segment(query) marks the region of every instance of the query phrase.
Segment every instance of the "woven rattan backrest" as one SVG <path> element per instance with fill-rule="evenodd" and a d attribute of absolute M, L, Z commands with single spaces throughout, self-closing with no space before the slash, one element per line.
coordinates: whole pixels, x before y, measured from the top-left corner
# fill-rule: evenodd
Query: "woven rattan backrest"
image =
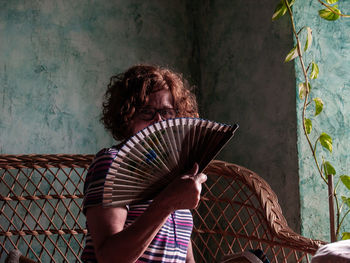
<path fill-rule="evenodd" d="M 276 196 L 267 183 L 255 173 L 245 168 L 232 164 L 220 161 L 213 161 L 205 171 L 209 177 L 203 188 L 203 196 L 199 206 L 194 212 L 194 222 L 195 228 L 192 237 L 194 249 L 198 262 L 218 262 L 224 255 L 246 251 L 250 249 L 261 249 L 272 262 L 310 262 L 310 257 L 317 249 L 322 242 L 305 238 L 297 234 L 290 229 L 282 213 Z"/>
<path fill-rule="evenodd" d="M 18 248 L 22 254 L 40 262 L 77 262 L 84 244 L 85 228 L 85 218 L 81 210 L 83 184 L 86 170 L 92 159 L 92 155 L 24 155 L 20 156 L 0 155 L 0 206 L 1 210 L 0 225 L 0 262 L 4 262 L 6 256 L 13 248 Z"/>
<path fill-rule="evenodd" d="M 12 249 L 17 248 L 26 256 L 39 262 L 79 262 L 86 232 L 85 225 L 85 218 L 81 210 L 83 184 L 88 167 L 92 160 L 93 155 L 0 155 L 0 262 L 4 262 L 7 255 Z M 203 197 L 198 208 L 193 211 L 195 226 L 192 238 L 194 252 L 197 262 L 218 262 L 223 255 L 247 250 L 251 248 L 260 248 L 266 253 L 272 262 L 300 262 L 304 259 L 308 262 L 308 253 L 314 253 L 318 246 L 319 242 L 301 237 L 289 229 L 278 204 L 277 198 L 268 185 L 256 174 L 242 167 L 224 162 L 213 161 L 206 170 L 208 181 L 203 187 Z"/>

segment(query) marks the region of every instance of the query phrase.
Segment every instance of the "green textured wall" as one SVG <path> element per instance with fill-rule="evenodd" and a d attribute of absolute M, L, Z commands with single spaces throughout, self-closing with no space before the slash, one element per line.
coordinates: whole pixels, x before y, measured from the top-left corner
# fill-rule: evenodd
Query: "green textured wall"
<path fill-rule="evenodd" d="M 139 1 L 87 1 L 83 0 L 71 1 L 56 1 L 52 0 L 38 1 L 0 0 L 0 148 L 0 153 L 12 154 L 29 153 L 92 153 L 105 146 L 112 144 L 111 138 L 98 122 L 101 100 L 110 76 L 123 70 L 135 63 L 146 62 L 167 65 L 188 75 L 191 67 L 191 47 L 192 29 L 189 25 L 185 1 Z"/>
<path fill-rule="evenodd" d="M 102 96 L 109 77 L 138 62 L 149 62 L 169 66 L 184 73 L 195 84 L 199 86 L 197 90 L 202 116 L 222 122 L 240 124 L 240 129 L 220 157 L 225 160 L 243 165 L 259 173 L 275 189 L 288 222 L 294 230 L 299 231 L 298 160 L 296 146 L 295 80 L 293 64 L 283 64 L 283 56 L 293 43 L 290 26 L 286 19 L 272 24 L 271 18 L 275 5 L 274 1 L 245 1 L 241 0 L 165 1 L 110 0 L 88 1 L 78 0 L 74 1 L 34 0 L 30 1 L 0 0 L 0 153 L 12 154 L 29 153 L 95 153 L 99 148 L 112 145 L 112 139 L 98 122 Z"/>
<path fill-rule="evenodd" d="M 322 98 L 324 102 L 324 110 L 314 121 L 313 125 L 315 130 L 328 133 L 333 139 L 333 154 L 330 154 L 318 147 L 319 156 L 323 156 L 333 164 L 337 171 L 338 175 L 345 174 L 350 175 L 350 121 L 349 117 L 350 107 L 350 80 L 349 76 L 350 64 L 350 18 L 343 19 L 333 22 L 326 21 L 318 17 L 318 10 L 323 8 L 316 1 L 296 1 L 293 8 L 298 29 L 306 24 L 313 29 L 313 45 L 310 51 L 304 55 L 306 61 L 314 60 L 318 63 L 320 71 L 319 79 L 311 82 L 313 96 Z M 309 148 L 304 137 L 301 124 L 301 114 L 302 102 L 297 99 L 299 168 L 300 180 L 301 209 L 302 231 L 304 235 L 329 241 L 328 202 L 326 185 L 322 183 L 320 178 L 314 167 Z M 339 1 L 339 7 L 345 12 L 350 13 L 350 1 Z M 300 67 L 296 62 L 297 84 L 302 81 Z M 348 233 L 350 228 L 350 218 L 346 222 Z M 339 195 L 343 193 L 340 188 Z"/>
<path fill-rule="evenodd" d="M 298 160 L 296 144 L 295 80 L 293 64 L 283 64 L 284 53 L 293 45 L 290 23 L 287 19 L 276 22 L 270 22 L 275 5 L 274 1 L 232 1 L 218 0 L 216 1 L 204 1 L 200 13 L 194 16 L 203 18 L 198 22 L 203 26 L 199 27 L 201 82 L 201 96 L 200 100 L 203 113 L 209 118 L 227 123 L 239 123 L 240 127 L 232 140 L 220 155 L 222 159 L 242 165 L 256 172 L 268 182 L 276 193 L 288 222 L 295 231 L 299 231 L 299 211 Z"/>

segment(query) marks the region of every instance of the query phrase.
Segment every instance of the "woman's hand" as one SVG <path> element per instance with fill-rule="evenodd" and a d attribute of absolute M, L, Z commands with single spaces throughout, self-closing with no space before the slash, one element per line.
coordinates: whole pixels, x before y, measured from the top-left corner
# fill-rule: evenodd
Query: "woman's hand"
<path fill-rule="evenodd" d="M 195 163 L 191 170 L 187 173 L 176 179 L 167 186 L 154 200 L 155 203 L 160 206 L 161 209 L 169 210 L 171 212 L 175 210 L 182 209 L 192 209 L 198 206 L 200 200 L 200 196 L 203 183 L 207 180 L 207 176 L 203 173 L 198 173 L 198 165 L 199 164 Z"/>

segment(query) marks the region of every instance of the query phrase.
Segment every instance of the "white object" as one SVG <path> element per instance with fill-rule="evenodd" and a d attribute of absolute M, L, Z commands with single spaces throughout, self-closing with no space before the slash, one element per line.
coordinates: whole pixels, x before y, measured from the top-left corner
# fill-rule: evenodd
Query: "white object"
<path fill-rule="evenodd" d="M 312 259 L 311 263 L 350 263 L 350 240 L 341 240 L 343 241 L 333 242 L 335 243 L 330 243 L 319 248 L 316 253 Z"/>

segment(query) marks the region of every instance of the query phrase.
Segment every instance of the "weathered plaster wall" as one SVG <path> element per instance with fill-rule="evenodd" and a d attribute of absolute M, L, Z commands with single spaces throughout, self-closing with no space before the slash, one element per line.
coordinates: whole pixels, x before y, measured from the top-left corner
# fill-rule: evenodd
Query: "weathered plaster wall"
<path fill-rule="evenodd" d="M 299 221 L 299 207 L 296 144 L 295 96 L 293 64 L 283 64 L 283 56 L 293 43 L 289 24 L 287 19 L 272 23 L 271 18 L 275 3 L 258 1 L 205 0 L 201 1 L 150 1 L 124 0 L 74 1 L 34 0 L 25 2 L 17 0 L 10 1 L 0 0 L 0 153 L 12 154 L 27 153 L 92 153 L 114 142 L 98 122 L 101 100 L 109 77 L 138 62 L 147 62 L 167 65 L 181 72 L 199 87 L 197 91 L 203 117 L 227 123 L 240 123 L 240 128 L 236 136 L 220 156 L 224 160 L 237 163 L 256 171 L 269 182 L 278 195 L 284 212 L 292 228 L 298 231 Z"/>
<path fill-rule="evenodd" d="M 334 22 L 328 22 L 318 17 L 318 10 L 322 8 L 317 1 L 295 1 L 294 9 L 297 28 L 307 25 L 313 29 L 313 45 L 309 53 L 305 53 L 305 61 L 315 60 L 318 64 L 320 71 L 319 78 L 311 82 L 313 96 L 321 98 L 324 102 L 324 110 L 317 118 L 313 118 L 314 108 L 312 107 L 309 115 L 313 121 L 314 130 L 318 133 L 326 131 L 333 139 L 333 155 L 318 147 L 319 158 L 322 156 L 331 162 L 336 169 L 338 175 L 350 174 L 350 120 L 349 116 L 350 108 L 350 79 L 349 75 L 350 63 L 350 19 L 341 19 Z M 299 168 L 300 182 L 301 208 L 302 233 L 307 236 L 325 240 L 329 240 L 328 201 L 327 188 L 316 171 L 309 149 L 302 130 L 301 117 L 302 102 L 297 99 L 298 133 Z M 339 1 L 339 7 L 346 12 L 350 13 L 350 3 L 346 1 Z M 300 66 L 296 61 L 297 85 L 303 81 Z M 349 217 L 346 222 L 348 232 L 350 228 Z M 339 189 L 339 196 L 343 194 L 345 189 Z M 313 142 L 315 139 L 315 132 L 311 134 Z"/>
<path fill-rule="evenodd" d="M 199 29 L 201 86 L 200 102 L 202 111 L 205 117 L 227 123 L 233 123 L 237 122 L 240 126 L 235 136 L 219 157 L 225 160 L 243 165 L 256 172 L 266 180 L 277 194 L 284 213 L 290 225 L 295 231 L 299 231 L 299 199 L 296 136 L 295 97 L 295 81 L 293 64 L 283 64 L 284 53 L 288 51 L 293 44 L 289 20 L 283 19 L 277 22 L 270 22 L 275 5 L 274 1 L 232 1 L 218 0 L 216 1 L 204 1 L 200 11 L 195 17 L 200 17 L 202 25 Z"/>
<path fill-rule="evenodd" d="M 118 0 L 82 1 L 56 1 L 52 0 L 38 1 L 0 0 L 0 153 L 12 154 L 29 153 L 94 153 L 100 148 L 112 144 L 112 139 L 98 122 L 102 97 L 110 76 L 120 72 L 135 63 L 146 62 L 167 65 L 188 75 L 191 67 L 190 61 L 192 54 L 191 46 L 192 28 L 188 26 L 190 17 L 187 13 L 185 1 L 126 1 Z"/>

